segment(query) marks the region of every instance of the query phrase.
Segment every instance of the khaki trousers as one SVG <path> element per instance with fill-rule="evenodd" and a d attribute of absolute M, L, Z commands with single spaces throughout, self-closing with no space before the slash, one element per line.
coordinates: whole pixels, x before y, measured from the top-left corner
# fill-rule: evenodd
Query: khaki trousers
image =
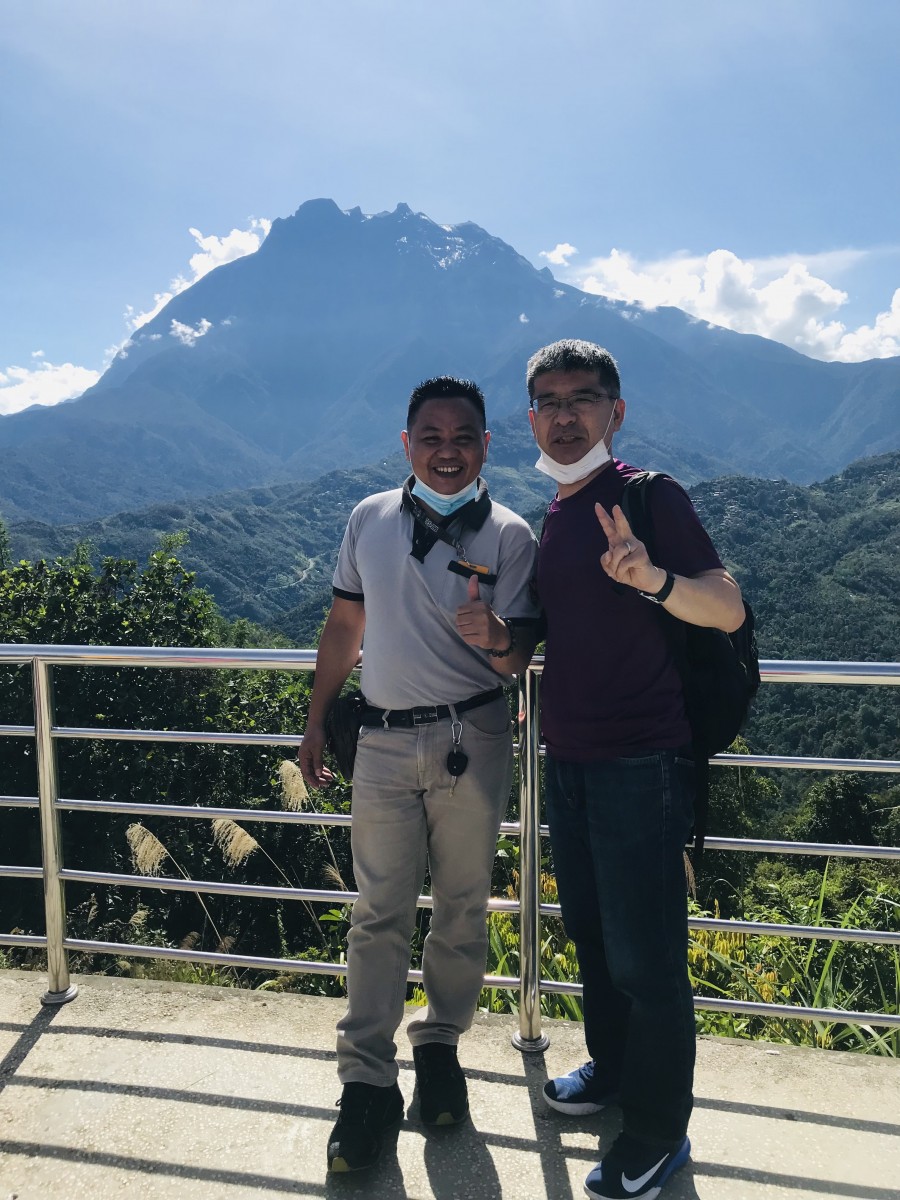
<path fill-rule="evenodd" d="M 412 728 L 363 728 L 360 733 L 353 783 L 351 846 L 359 897 L 354 906 L 348 940 L 348 1011 L 337 1027 L 338 1072 L 341 1083 L 358 1082 L 387 1087 L 397 1079 L 395 1034 L 403 1016 L 416 904 L 429 865 L 433 911 L 423 956 L 424 986 L 428 1003 L 408 1026 L 409 1038 L 414 1045 L 429 1042 L 454 1043 L 471 1024 L 483 980 L 487 945 L 486 911 L 499 826 L 506 808 L 513 771 L 511 728 L 504 698 L 463 714 L 461 748 L 469 757 L 465 773 L 453 780 L 445 764 L 452 744 L 450 720 Z"/>

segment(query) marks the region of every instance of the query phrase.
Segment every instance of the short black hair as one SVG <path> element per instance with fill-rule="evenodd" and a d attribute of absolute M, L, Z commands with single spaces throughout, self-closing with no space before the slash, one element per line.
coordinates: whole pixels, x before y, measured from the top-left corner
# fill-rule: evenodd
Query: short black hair
<path fill-rule="evenodd" d="M 529 395 L 533 400 L 535 379 L 539 376 L 549 372 L 569 372 L 588 370 L 597 372 L 601 386 L 605 388 L 612 398 L 620 398 L 620 378 L 616 362 L 610 353 L 598 345 L 584 340 L 563 339 L 538 350 L 527 362 L 526 380 Z"/>
<path fill-rule="evenodd" d="M 483 429 L 486 429 L 485 399 L 481 390 L 473 381 L 447 376 L 440 376 L 425 380 L 414 389 L 410 397 L 407 418 L 407 429 L 411 426 L 418 411 L 426 401 L 434 399 L 445 399 L 462 398 L 468 400 L 476 409 L 480 417 Z"/>

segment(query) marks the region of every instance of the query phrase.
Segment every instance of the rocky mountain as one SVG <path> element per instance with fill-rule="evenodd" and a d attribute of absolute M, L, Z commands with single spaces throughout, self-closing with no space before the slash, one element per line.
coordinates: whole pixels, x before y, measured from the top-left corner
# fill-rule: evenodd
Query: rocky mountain
<path fill-rule="evenodd" d="M 773 342 L 708 326 L 675 309 L 648 312 L 564 286 L 473 223 L 441 226 L 404 206 L 373 216 L 339 209 L 331 200 L 312 200 L 287 219 L 277 220 L 258 252 L 214 270 L 172 300 L 119 354 L 98 384 L 73 403 L 0 417 L 0 511 L 6 518 L 69 522 L 225 491 L 315 478 L 332 469 L 354 467 L 394 451 L 409 391 L 421 378 L 444 373 L 472 376 L 484 386 L 493 420 L 515 413 L 524 422 L 524 363 L 534 349 L 561 336 L 587 337 L 609 347 L 620 362 L 629 409 L 621 453 L 648 466 L 668 466 L 689 481 L 735 472 L 807 482 L 840 469 L 853 459 L 900 446 L 900 358 L 853 364 L 816 362 Z M 530 462 L 533 450 L 523 424 L 502 451 L 510 468 Z"/>

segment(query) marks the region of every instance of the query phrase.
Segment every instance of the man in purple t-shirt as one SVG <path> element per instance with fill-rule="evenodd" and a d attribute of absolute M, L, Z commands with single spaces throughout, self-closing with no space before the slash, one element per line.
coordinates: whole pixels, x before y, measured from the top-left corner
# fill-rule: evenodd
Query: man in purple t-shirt
<path fill-rule="evenodd" d="M 541 539 L 537 583 L 547 621 L 546 656 L 542 685 L 542 726 L 546 748 L 547 813 L 563 921 L 576 949 L 584 990 L 583 1009 L 589 1062 L 544 1086 L 544 1099 L 557 1111 L 580 1116 L 619 1102 L 623 1112 L 623 1132 L 585 1182 L 586 1193 L 600 1200 L 656 1196 L 666 1179 L 688 1159 L 695 1041 L 693 1005 L 687 970 L 687 911 L 683 848 L 692 826 L 693 766 L 681 682 L 656 608 L 660 605 L 683 622 L 734 631 L 744 618 L 740 590 L 719 559 L 686 494 L 675 482 L 664 477 L 649 492 L 657 562 L 630 528 L 620 506 L 625 484 L 637 469 L 611 457 L 611 443 L 626 415 L 617 366 L 608 352 L 589 342 L 565 340 L 536 352 L 527 366 L 531 426 L 541 454 L 536 466 L 559 484 Z"/>

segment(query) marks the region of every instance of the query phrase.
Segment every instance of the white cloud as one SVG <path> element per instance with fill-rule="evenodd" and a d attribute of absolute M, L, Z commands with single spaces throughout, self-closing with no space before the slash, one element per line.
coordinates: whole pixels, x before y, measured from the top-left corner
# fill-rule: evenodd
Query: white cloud
<path fill-rule="evenodd" d="M 0 416 L 17 412 L 34 404 L 53 405 L 78 396 L 95 382 L 116 357 L 127 358 L 134 341 L 130 336 L 122 342 L 107 349 L 100 371 L 68 363 L 57 365 L 46 362 L 42 348 L 32 352 L 33 368 L 13 366 L 0 370 Z M 226 236 L 204 236 L 198 229 L 189 229 L 199 249 L 189 260 L 190 276 L 180 275 L 170 282 L 168 291 L 155 293 L 153 306 L 145 312 L 137 312 L 130 305 L 124 314 L 130 335 L 149 322 L 175 295 L 185 290 L 216 267 L 256 251 L 271 228 L 271 221 L 264 218 L 250 218 L 248 230 L 234 229 Z M 202 318 L 196 327 L 172 320 L 170 335 L 190 347 L 212 327 L 208 320 Z M 162 334 L 149 335 L 152 340 L 160 340 Z M 222 324 L 231 324 L 229 318 Z"/>
<path fill-rule="evenodd" d="M 56 365 L 43 360 L 43 352 L 37 352 L 31 356 L 40 360 L 34 368 L 11 366 L 0 372 L 0 416 L 18 412 L 32 405 L 54 405 L 77 396 L 99 380 L 100 372 L 68 363 Z"/>
<path fill-rule="evenodd" d="M 548 262 L 554 265 L 568 265 L 566 260 L 578 252 L 577 248 L 568 243 L 559 243 L 552 251 L 540 251 L 540 257 L 546 258 Z"/>
<path fill-rule="evenodd" d="M 203 317 L 195 328 L 172 318 L 170 330 L 170 336 L 174 337 L 186 346 L 192 346 L 212 328 L 212 323 Z"/>
<path fill-rule="evenodd" d="M 155 293 L 153 306 L 144 312 L 138 312 L 130 305 L 126 308 L 125 317 L 129 331 L 133 333 L 154 318 L 172 299 L 217 267 L 256 251 L 271 228 L 271 221 L 265 218 L 250 218 L 250 227 L 246 230 L 233 229 L 229 234 L 219 237 L 215 235 L 205 236 L 198 230 L 192 227 L 189 232 L 199 247 L 199 252 L 192 255 L 189 261 L 190 277 L 179 275 L 171 280 L 167 291 Z"/>
<path fill-rule="evenodd" d="M 825 360 L 858 361 L 900 354 L 900 290 L 895 293 L 890 310 L 878 314 L 872 324 L 850 329 L 836 317 L 849 295 L 816 272 L 836 274 L 860 262 L 870 251 L 843 250 L 807 256 L 782 256 L 746 261 L 723 248 L 704 256 L 677 255 L 656 261 L 641 262 L 628 253 L 613 249 L 608 256 L 593 259 L 581 268 L 566 262 L 566 279 L 586 291 L 647 308 L 674 306 L 710 323 L 776 340 L 805 354 Z M 566 243 L 542 254 L 551 262 Z"/>
<path fill-rule="evenodd" d="M 845 352 L 840 357 L 852 361 L 859 361 L 871 358 L 900 355 L 900 288 L 894 291 L 890 310 L 877 314 L 873 326 L 864 325 L 843 335 L 841 345 Z"/>
<path fill-rule="evenodd" d="M 520 323 L 525 324 L 530 323 L 530 319 L 524 312 L 520 314 L 518 319 Z"/>

